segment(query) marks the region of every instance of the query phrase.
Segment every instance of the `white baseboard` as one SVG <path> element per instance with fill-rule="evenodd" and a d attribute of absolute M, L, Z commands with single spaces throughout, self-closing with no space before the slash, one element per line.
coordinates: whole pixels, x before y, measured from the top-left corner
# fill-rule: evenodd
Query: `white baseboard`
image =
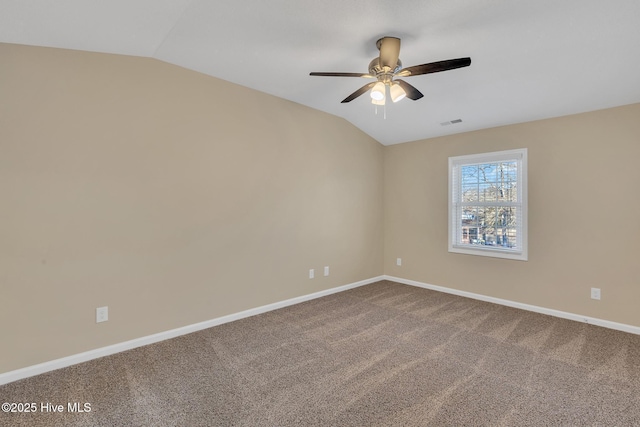
<path fill-rule="evenodd" d="M 392 276 L 384 275 L 383 278 L 390 281 L 456 295 L 469 298 L 511 307 L 539 313 L 552 316 L 591 324 L 603 327 L 640 335 L 640 327 L 591 317 L 537 306 L 512 301 L 483 295 L 454 289 L 438 286 L 416 281 Z"/>
<path fill-rule="evenodd" d="M 383 276 L 376 277 L 286 300 L 266 305 L 194 324 L 108 346 L 19 369 L 0 374 L 0 385 L 10 383 L 15 381 L 102 357 L 187 334 L 237 320 L 296 304 L 379 281 L 383 280 Z"/>

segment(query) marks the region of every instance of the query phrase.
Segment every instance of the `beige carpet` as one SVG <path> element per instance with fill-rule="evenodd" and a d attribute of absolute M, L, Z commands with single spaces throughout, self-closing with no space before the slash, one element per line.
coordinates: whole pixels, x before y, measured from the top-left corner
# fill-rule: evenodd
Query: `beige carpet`
<path fill-rule="evenodd" d="M 91 403 L 91 413 L 0 414 L 1 426 L 342 426 L 527 426 L 640 426 L 640 336 L 389 282 L 381 282 L 60 370 L 0 387 L 0 402 L 50 402 L 67 406 L 67 402 Z"/>

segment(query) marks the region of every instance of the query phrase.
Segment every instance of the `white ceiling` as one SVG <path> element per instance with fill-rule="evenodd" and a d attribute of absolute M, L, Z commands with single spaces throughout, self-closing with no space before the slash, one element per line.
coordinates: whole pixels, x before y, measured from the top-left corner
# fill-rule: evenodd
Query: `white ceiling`
<path fill-rule="evenodd" d="M 343 117 L 385 145 L 640 102 L 640 1 L 634 0 L 303 0 L 0 0 L 0 42 L 54 47 L 151 57 L 204 73 Z M 367 72 L 368 62 L 379 54 L 374 42 L 383 35 L 402 38 L 400 58 L 405 66 L 468 56 L 473 60 L 470 67 L 404 79 L 426 95 L 418 101 L 405 100 L 386 106 L 386 120 L 380 107 L 377 116 L 367 94 L 345 105 L 339 101 L 371 80 L 356 78 L 310 77 L 310 71 Z M 461 124 L 443 126 L 439 123 L 462 118 Z"/>

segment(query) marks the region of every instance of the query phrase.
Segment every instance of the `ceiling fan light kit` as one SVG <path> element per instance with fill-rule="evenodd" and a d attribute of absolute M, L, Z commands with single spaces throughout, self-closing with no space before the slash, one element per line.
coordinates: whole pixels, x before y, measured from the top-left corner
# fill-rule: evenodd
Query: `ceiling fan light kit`
<path fill-rule="evenodd" d="M 423 97 L 422 93 L 414 86 L 396 77 L 407 77 L 445 71 L 469 66 L 472 62 L 469 57 L 435 62 L 403 68 L 399 58 L 400 46 L 400 39 L 395 37 L 383 37 L 377 41 L 376 45 L 380 52 L 379 57 L 373 59 L 369 65 L 369 73 L 319 72 L 311 72 L 310 76 L 348 77 L 372 78 L 378 80 L 362 87 L 354 92 L 342 101 L 343 104 L 349 102 L 370 90 L 373 105 L 385 105 L 386 89 L 389 86 L 389 94 L 394 103 L 406 97 L 412 100 L 417 100 Z"/>

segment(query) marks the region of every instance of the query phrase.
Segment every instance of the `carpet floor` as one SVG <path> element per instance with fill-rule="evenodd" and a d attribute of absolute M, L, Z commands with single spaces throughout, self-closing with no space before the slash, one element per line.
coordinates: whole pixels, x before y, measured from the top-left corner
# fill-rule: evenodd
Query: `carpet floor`
<path fill-rule="evenodd" d="M 37 413 L 0 413 L 1 426 L 418 426 L 640 426 L 640 336 L 387 281 L 383 281 L 209 329 L 0 386 L 0 402 L 35 402 L 38 406 Z M 90 403 L 90 412 L 69 413 L 67 403 Z M 63 404 L 64 412 L 42 412 L 41 403 Z"/>

